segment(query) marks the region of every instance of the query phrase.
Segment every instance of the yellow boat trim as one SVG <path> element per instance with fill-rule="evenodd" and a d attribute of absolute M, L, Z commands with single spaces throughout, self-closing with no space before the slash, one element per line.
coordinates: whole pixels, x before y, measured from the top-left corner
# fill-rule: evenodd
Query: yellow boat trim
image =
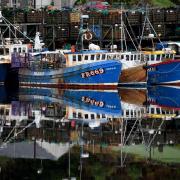
<path fill-rule="evenodd" d="M 177 116 L 175 115 L 177 114 L 148 114 L 147 117 L 150 118 L 161 118 L 172 117 L 172 118 Z"/>
<path fill-rule="evenodd" d="M 168 50 L 170 51 L 142 51 L 143 54 L 150 55 L 164 54 L 176 54 L 176 51 L 172 50 Z"/>

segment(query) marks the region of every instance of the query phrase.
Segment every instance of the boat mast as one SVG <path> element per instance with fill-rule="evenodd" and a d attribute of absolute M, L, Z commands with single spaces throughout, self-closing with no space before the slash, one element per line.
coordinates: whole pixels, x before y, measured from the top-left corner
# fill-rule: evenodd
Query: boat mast
<path fill-rule="evenodd" d="M 121 50 L 123 53 L 123 16 L 122 5 L 122 1 L 121 3 Z"/>

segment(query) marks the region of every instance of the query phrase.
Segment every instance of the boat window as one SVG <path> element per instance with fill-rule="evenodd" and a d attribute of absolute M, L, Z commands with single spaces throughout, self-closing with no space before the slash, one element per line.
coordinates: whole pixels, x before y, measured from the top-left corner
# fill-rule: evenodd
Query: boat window
<path fill-rule="evenodd" d="M 95 59 L 95 55 L 91 55 L 91 60 L 94 60 Z"/>
<path fill-rule="evenodd" d="M 157 114 L 160 114 L 160 108 L 157 108 L 156 110 Z"/>
<path fill-rule="evenodd" d="M 133 117 L 133 110 L 131 110 L 131 117 Z"/>
<path fill-rule="evenodd" d="M 154 61 L 155 58 L 154 55 L 151 55 L 151 61 Z"/>
<path fill-rule="evenodd" d="M 97 119 L 100 119 L 100 114 L 97 114 Z"/>
<path fill-rule="evenodd" d="M 147 113 L 150 113 L 150 109 L 148 107 L 147 109 Z"/>
<path fill-rule="evenodd" d="M 162 54 L 162 59 L 166 58 L 165 57 L 165 54 Z"/>
<path fill-rule="evenodd" d="M 96 59 L 99 60 L 100 60 L 100 54 L 98 54 L 97 56 L 96 54 Z"/>
<path fill-rule="evenodd" d="M 151 108 L 151 113 L 154 114 L 155 113 L 155 109 L 153 108 Z"/>
<path fill-rule="evenodd" d="M 129 61 L 129 55 L 127 55 L 126 58 L 127 61 Z"/>
<path fill-rule="evenodd" d="M 73 118 L 76 118 L 76 112 L 73 112 Z"/>
<path fill-rule="evenodd" d="M 79 111 L 78 116 L 78 118 L 82 118 L 82 115 Z"/>
<path fill-rule="evenodd" d="M 95 118 L 94 114 L 91 114 L 91 119 L 95 119 Z"/>
<path fill-rule="evenodd" d="M 85 114 L 85 119 L 88 119 L 88 114 Z"/>
<path fill-rule="evenodd" d="M 124 59 L 124 55 L 121 55 L 121 60 Z"/>
<path fill-rule="evenodd" d="M 17 48 L 15 48 L 14 47 L 13 52 L 17 52 Z"/>
<path fill-rule="evenodd" d="M 4 109 L 2 107 L 0 110 L 0 114 L 3 115 L 4 113 Z"/>
<path fill-rule="evenodd" d="M 73 61 L 76 61 L 76 55 L 73 55 Z"/>
<path fill-rule="evenodd" d="M 134 55 L 131 55 L 131 61 L 135 60 L 134 59 Z"/>
<path fill-rule="evenodd" d="M 129 115 L 129 111 L 127 109 L 126 114 L 127 118 Z"/>
<path fill-rule="evenodd" d="M 140 117 L 141 113 L 142 112 L 138 111 L 138 117 Z"/>
<path fill-rule="evenodd" d="M 82 57 L 81 55 L 78 55 L 78 61 L 81 61 Z"/>
<path fill-rule="evenodd" d="M 149 61 L 149 55 L 147 55 L 146 60 Z"/>
<path fill-rule="evenodd" d="M 26 52 L 26 48 L 24 47 L 22 51 L 24 54 Z"/>
<path fill-rule="evenodd" d="M 5 52 L 6 50 L 6 54 L 9 54 L 9 48 L 6 48 Z"/>
<path fill-rule="evenodd" d="M 88 55 L 85 55 L 84 58 L 84 60 L 88 60 Z"/>
<path fill-rule="evenodd" d="M 156 60 L 159 61 L 160 59 L 160 55 L 158 53 Z"/>
<path fill-rule="evenodd" d="M 102 60 L 105 60 L 106 55 L 104 54 L 102 54 Z"/>
<path fill-rule="evenodd" d="M 162 109 L 162 114 L 166 114 L 166 111 Z"/>
<path fill-rule="evenodd" d="M 102 118 L 105 118 L 106 117 L 105 114 L 102 114 Z"/>
<path fill-rule="evenodd" d="M 141 114 L 144 114 L 144 111 L 146 110 L 142 109 L 141 110 Z"/>
<path fill-rule="evenodd" d="M 18 53 L 21 53 L 21 48 L 18 48 Z"/>
<path fill-rule="evenodd" d="M 0 49 L 0 55 L 3 55 L 4 54 L 3 49 Z"/>
<path fill-rule="evenodd" d="M 9 109 L 6 109 L 6 115 L 9 115 Z"/>

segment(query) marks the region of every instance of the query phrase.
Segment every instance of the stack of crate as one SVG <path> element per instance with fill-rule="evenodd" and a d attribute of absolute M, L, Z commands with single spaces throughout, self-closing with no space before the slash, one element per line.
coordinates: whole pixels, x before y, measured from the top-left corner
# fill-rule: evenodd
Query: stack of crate
<path fill-rule="evenodd" d="M 153 25 L 155 30 L 155 31 L 159 37 L 164 37 L 165 35 L 165 27 L 164 23 L 160 22 L 161 23 L 156 22 L 155 21 Z"/>
<path fill-rule="evenodd" d="M 99 24 L 103 23 L 101 22 L 102 18 L 102 14 L 99 12 L 94 12 L 96 11 L 92 12 L 94 11 L 88 13 L 89 17 L 89 24 L 96 24 L 94 25 Z"/>
<path fill-rule="evenodd" d="M 71 12 L 70 15 L 70 38 L 74 40 L 78 38 L 79 31 L 80 27 L 80 13 L 78 12 Z"/>
<path fill-rule="evenodd" d="M 43 12 L 41 11 L 30 11 L 28 12 L 27 13 L 27 23 L 41 23 L 43 20 Z"/>
<path fill-rule="evenodd" d="M 151 23 L 153 22 L 153 13 L 151 9 L 150 11 L 146 12 L 142 11 L 140 14 L 141 18 L 140 22 L 141 20 L 141 23 L 144 23 L 146 15 Z"/>
<path fill-rule="evenodd" d="M 177 24 L 179 24 L 180 26 L 180 8 L 177 8 Z"/>
<path fill-rule="evenodd" d="M 15 19 L 16 23 L 25 23 L 25 13 L 23 12 L 17 12 L 15 16 Z"/>
<path fill-rule="evenodd" d="M 70 28 L 70 38 L 73 39 L 77 39 L 79 34 L 80 27 L 80 23 L 76 22 L 78 23 L 71 23 Z"/>
<path fill-rule="evenodd" d="M 164 37 L 165 35 L 165 29 L 164 20 L 165 18 L 164 13 L 164 9 L 154 9 L 152 10 L 153 14 L 153 26 L 155 30 L 155 31 L 159 37 Z"/>
<path fill-rule="evenodd" d="M 166 9 L 165 12 L 165 19 L 166 23 L 172 23 L 172 24 L 177 22 L 177 11 L 174 9 Z"/>
<path fill-rule="evenodd" d="M 60 17 L 61 15 L 61 23 L 64 24 L 68 24 L 70 21 L 70 15 L 68 14 L 71 14 L 67 11 L 61 11 L 59 14 Z M 57 17 L 58 19 L 58 16 Z"/>
<path fill-rule="evenodd" d="M 80 13 L 78 12 L 72 12 L 69 14 L 70 18 L 70 23 L 79 23 L 80 21 Z"/>
<path fill-rule="evenodd" d="M 130 24 L 131 25 L 139 25 L 140 23 L 140 18 L 141 20 L 140 16 L 141 18 L 141 13 L 137 11 L 129 11 L 127 14 L 127 20 Z"/>
<path fill-rule="evenodd" d="M 56 31 L 55 29 L 56 33 L 56 38 L 58 39 L 65 38 L 69 38 L 69 26 L 66 24 L 60 24 L 56 26 Z"/>
<path fill-rule="evenodd" d="M 101 17 L 102 19 L 102 23 L 106 25 L 110 25 L 119 24 L 121 23 L 121 12 L 116 10 L 117 11 L 112 11 L 112 10 L 107 13 L 109 14 L 104 14 L 103 16 L 103 13 Z"/>
<path fill-rule="evenodd" d="M 158 23 L 162 22 L 160 23 L 164 22 L 165 17 L 164 16 L 164 9 L 154 9 L 152 10 L 153 16 L 153 22 L 160 22 Z"/>
<path fill-rule="evenodd" d="M 45 19 L 45 23 L 50 24 L 58 24 L 62 23 L 62 13 L 59 11 L 53 13 L 49 12 L 46 12 L 45 16 L 46 18 Z"/>

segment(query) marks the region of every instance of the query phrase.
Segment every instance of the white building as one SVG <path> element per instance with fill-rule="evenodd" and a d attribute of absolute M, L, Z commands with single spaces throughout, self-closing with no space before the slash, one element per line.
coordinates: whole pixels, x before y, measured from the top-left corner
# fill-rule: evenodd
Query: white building
<path fill-rule="evenodd" d="M 33 7 L 37 9 L 50 5 L 52 3 L 54 3 L 54 6 L 58 8 L 59 9 L 60 9 L 65 6 L 72 7 L 73 7 L 74 4 L 76 0 L 0 0 L 0 4 L 3 6 L 19 8 L 29 7 Z"/>
<path fill-rule="evenodd" d="M 60 9 L 65 6 L 72 7 L 73 7 L 74 4 L 76 0 L 35 0 L 35 5 L 36 9 L 38 9 L 42 7 L 44 7 L 51 4 L 53 1 L 55 8 L 56 6 L 59 10 Z"/>

